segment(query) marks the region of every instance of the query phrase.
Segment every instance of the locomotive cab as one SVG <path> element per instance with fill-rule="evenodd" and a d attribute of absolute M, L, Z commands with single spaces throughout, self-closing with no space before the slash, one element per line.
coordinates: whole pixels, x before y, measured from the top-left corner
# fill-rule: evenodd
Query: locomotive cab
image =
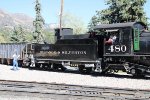
<path fill-rule="evenodd" d="M 103 24 L 95 26 L 95 30 L 98 30 L 100 34 L 101 34 L 105 37 L 103 45 L 100 46 L 103 47 L 103 57 L 102 65 L 103 71 L 113 70 L 113 72 L 117 70 L 123 70 L 130 73 L 134 74 L 134 75 L 138 73 L 142 74 L 146 72 L 149 67 L 150 63 L 146 63 L 144 62 L 149 62 L 150 46 L 150 33 L 148 32 L 143 32 L 144 29 L 145 31 L 146 26 L 144 23 L 140 22 L 129 22 L 125 23 L 121 23 L 107 24 Z"/>
<path fill-rule="evenodd" d="M 143 48 L 141 44 L 142 44 L 143 38 L 145 34 L 146 33 L 141 34 L 142 32 L 142 30 L 144 30 L 146 26 L 144 23 L 140 22 L 129 22 L 127 23 L 120 23 L 108 24 L 104 24 L 96 26 L 95 29 L 100 31 L 98 32 L 102 33 L 103 32 L 104 37 L 105 35 L 104 41 L 104 45 L 103 43 L 104 48 L 104 52 L 103 56 L 131 56 L 136 53 L 139 53 L 141 48 Z"/>
<path fill-rule="evenodd" d="M 131 52 L 130 47 L 131 49 L 130 37 L 131 39 L 130 34 L 131 36 L 130 31 L 130 29 L 124 29 L 126 30 L 120 29 L 106 29 L 107 38 L 105 38 L 104 43 L 104 54 L 105 56 L 110 55 L 108 56 L 112 55 L 111 56 L 115 55 L 116 57 L 116 55 L 119 56 L 125 55 L 129 55 Z"/>

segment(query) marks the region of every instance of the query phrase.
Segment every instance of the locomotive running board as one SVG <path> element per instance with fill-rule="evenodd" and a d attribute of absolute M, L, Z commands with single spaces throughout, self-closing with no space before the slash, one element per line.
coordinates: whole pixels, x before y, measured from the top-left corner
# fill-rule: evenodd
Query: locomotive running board
<path fill-rule="evenodd" d="M 58 59 L 60 60 L 54 59 L 35 59 L 38 61 L 52 61 L 65 62 L 81 62 L 86 63 L 84 62 L 91 63 L 96 63 L 100 61 L 97 60 L 83 60 L 85 61 L 77 60 L 66 60 Z"/>

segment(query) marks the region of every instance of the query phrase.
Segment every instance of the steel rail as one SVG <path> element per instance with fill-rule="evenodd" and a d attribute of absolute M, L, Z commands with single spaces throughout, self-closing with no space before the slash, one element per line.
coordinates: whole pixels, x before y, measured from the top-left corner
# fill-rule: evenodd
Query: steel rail
<path fill-rule="evenodd" d="M 35 93 L 51 95 L 53 94 L 56 95 L 65 95 L 76 96 L 87 97 L 102 98 L 108 100 L 106 99 L 124 100 L 143 100 L 149 100 L 150 98 L 150 90 L 131 89 L 114 88 L 106 87 L 97 87 L 87 86 L 73 85 L 65 84 L 47 83 L 30 82 L 22 81 L 16 81 L 4 80 L 0 80 L 0 91 L 5 91 L 18 92 Z"/>

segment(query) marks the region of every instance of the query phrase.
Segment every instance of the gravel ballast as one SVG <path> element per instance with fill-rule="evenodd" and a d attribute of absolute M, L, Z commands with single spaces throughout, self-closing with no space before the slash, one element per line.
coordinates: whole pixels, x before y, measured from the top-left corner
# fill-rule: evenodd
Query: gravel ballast
<path fill-rule="evenodd" d="M 2 80 L 6 80 L 23 81 L 32 81 L 41 82 L 54 83 L 63 84 L 61 83 L 76 85 L 84 85 L 93 86 L 110 87 L 126 88 L 137 89 L 145 89 L 149 90 L 150 88 L 150 79 L 140 79 L 122 78 L 111 77 L 101 76 L 83 75 L 81 74 L 69 73 L 51 72 L 53 71 L 47 72 L 49 71 L 43 71 L 31 70 L 24 68 L 20 68 L 20 70 L 15 71 L 11 70 L 12 66 L 2 65 L 0 65 L 0 79 Z"/>

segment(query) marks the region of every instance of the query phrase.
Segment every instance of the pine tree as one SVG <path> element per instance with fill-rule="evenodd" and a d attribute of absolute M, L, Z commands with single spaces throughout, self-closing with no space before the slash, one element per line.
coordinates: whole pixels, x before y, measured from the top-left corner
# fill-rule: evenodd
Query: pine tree
<path fill-rule="evenodd" d="M 14 29 L 13 33 L 11 37 L 11 38 L 10 42 L 11 40 L 14 44 L 15 43 L 19 42 L 19 33 L 16 27 L 14 27 Z"/>
<path fill-rule="evenodd" d="M 93 16 L 90 23 L 89 24 L 89 28 L 90 28 L 98 24 L 99 22 L 100 24 L 107 23 L 119 23 L 124 22 L 137 21 L 141 21 L 145 23 L 146 25 L 147 23 L 147 18 L 143 7 L 146 2 L 146 0 L 106 0 L 106 5 L 110 6 L 106 9 L 100 11 L 96 11 L 96 15 Z"/>
<path fill-rule="evenodd" d="M 40 5 L 39 0 L 36 0 L 35 10 L 36 12 L 36 17 L 34 22 L 33 20 L 33 24 L 35 28 L 35 31 L 33 33 L 33 37 L 35 42 L 39 43 L 43 42 L 44 38 L 43 40 L 42 29 L 44 24 L 44 20 L 42 16 L 41 15 L 41 3 Z"/>
<path fill-rule="evenodd" d="M 26 40 L 25 35 L 26 35 L 21 25 L 20 24 L 18 28 L 19 34 L 19 38 L 20 42 L 26 42 Z"/>
<path fill-rule="evenodd" d="M 21 25 L 20 25 L 17 27 L 18 26 L 14 27 L 14 28 L 12 36 L 10 37 L 10 41 L 14 42 L 15 43 L 19 43 L 26 42 L 25 33 Z"/>

